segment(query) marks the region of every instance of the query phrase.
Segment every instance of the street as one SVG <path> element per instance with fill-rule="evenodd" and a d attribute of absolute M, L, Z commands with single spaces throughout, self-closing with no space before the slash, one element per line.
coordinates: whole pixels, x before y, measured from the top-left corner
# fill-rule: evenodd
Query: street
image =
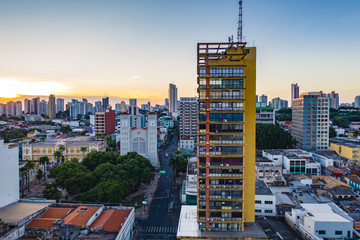
<path fill-rule="evenodd" d="M 172 157 L 177 145 L 177 138 L 173 135 L 168 145 L 163 150 L 159 152 L 160 168 L 157 172 L 164 171 L 166 173 L 161 173 L 160 180 L 149 210 L 149 216 L 144 219 L 140 218 L 136 219 L 137 228 L 140 233 L 139 239 L 176 239 L 177 228 L 181 205 L 179 197 L 179 189 L 173 189 L 172 174 L 172 170 L 168 165 L 168 160 Z M 167 153 L 169 157 L 165 157 Z"/>

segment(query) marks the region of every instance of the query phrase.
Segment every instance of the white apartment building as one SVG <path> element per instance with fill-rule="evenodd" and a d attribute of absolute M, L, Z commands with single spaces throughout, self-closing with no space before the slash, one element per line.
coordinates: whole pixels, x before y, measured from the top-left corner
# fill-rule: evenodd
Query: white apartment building
<path fill-rule="evenodd" d="M 296 227 L 299 231 L 305 235 L 310 239 L 320 240 L 327 239 L 352 239 L 353 233 L 353 219 L 350 217 L 342 210 L 333 203 L 329 203 L 325 204 L 301 204 L 301 209 L 293 208 L 291 212 L 285 212 L 285 218 L 289 225 Z"/>
<path fill-rule="evenodd" d="M 175 84 L 169 84 L 169 112 L 172 113 L 177 113 L 178 111 L 177 88 Z"/>
<path fill-rule="evenodd" d="M 19 151 L 18 147 L 14 147 L 8 144 L 4 144 L 4 140 L 0 139 L 0 166 L 2 170 L 0 177 L 0 208 L 6 206 L 19 200 Z"/>
<path fill-rule="evenodd" d="M 180 134 L 180 138 L 182 138 L 186 136 L 195 139 L 197 138 L 198 124 L 197 119 L 198 121 L 198 107 L 197 98 L 195 97 L 184 97 L 180 98 L 180 120 L 179 126 Z"/>
<path fill-rule="evenodd" d="M 256 123 L 267 124 L 275 124 L 275 113 L 274 108 L 270 107 L 256 107 Z"/>

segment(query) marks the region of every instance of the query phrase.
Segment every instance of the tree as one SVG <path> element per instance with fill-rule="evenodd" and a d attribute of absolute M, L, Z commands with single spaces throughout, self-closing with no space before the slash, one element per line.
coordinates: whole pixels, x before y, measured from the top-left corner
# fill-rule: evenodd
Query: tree
<path fill-rule="evenodd" d="M 59 145 L 58 150 L 60 151 L 61 155 L 61 162 L 63 163 L 64 162 L 64 158 L 63 153 L 65 150 L 66 149 L 64 145 Z"/>
<path fill-rule="evenodd" d="M 175 155 L 170 159 L 168 164 L 172 169 L 175 175 L 177 176 L 180 172 L 184 172 L 185 173 L 187 168 L 188 160 L 184 157 L 180 155 Z"/>
<path fill-rule="evenodd" d="M 80 152 L 84 153 L 83 154 L 83 159 L 86 151 L 87 153 L 87 147 L 86 146 L 82 146 L 81 148 L 80 146 Z"/>
<path fill-rule="evenodd" d="M 35 168 L 35 165 L 33 161 L 31 160 L 27 160 L 24 166 L 24 169 L 26 169 L 28 179 L 27 183 L 28 181 L 27 187 L 28 185 L 28 191 L 30 191 L 30 174 L 29 172 Z"/>
<path fill-rule="evenodd" d="M 68 125 L 62 125 L 60 130 L 62 130 L 60 131 L 66 134 L 69 134 L 72 130 L 70 126 Z"/>
<path fill-rule="evenodd" d="M 275 125 L 271 124 L 256 124 L 256 148 L 260 150 L 265 149 L 287 149 L 292 148 L 296 146 L 296 140 L 287 132 L 281 128 L 278 124 Z"/>
<path fill-rule="evenodd" d="M 116 150 L 116 141 L 114 137 L 115 136 L 109 135 L 105 135 L 104 137 L 105 139 L 107 151 L 111 151 Z"/>
<path fill-rule="evenodd" d="M 44 170 L 44 182 L 46 179 L 46 165 L 50 163 L 49 158 L 48 156 L 42 156 L 39 158 L 39 162 L 42 166 L 43 164 Z"/>
<path fill-rule="evenodd" d="M 39 181 L 39 185 L 41 180 L 41 179 L 43 176 L 43 172 L 40 168 L 37 170 L 36 179 L 40 180 Z"/>
<path fill-rule="evenodd" d="M 332 138 L 337 136 L 337 134 L 336 130 L 332 127 L 330 125 L 329 130 L 329 137 Z"/>
<path fill-rule="evenodd" d="M 335 125 L 342 128 L 347 128 L 348 126 L 348 124 L 346 118 L 343 116 L 337 116 L 332 119 L 334 125 Z"/>
<path fill-rule="evenodd" d="M 57 164 L 61 163 L 60 162 L 60 159 L 62 155 L 60 151 L 58 150 L 56 151 L 55 151 L 53 155 L 57 160 Z"/>
<path fill-rule="evenodd" d="M 45 197 L 47 199 L 53 199 L 57 200 L 57 201 L 61 199 L 61 194 L 59 190 L 57 189 L 57 185 L 53 183 L 54 184 L 47 184 L 45 183 L 42 185 L 46 187 L 44 191 L 43 192 L 43 197 Z"/>

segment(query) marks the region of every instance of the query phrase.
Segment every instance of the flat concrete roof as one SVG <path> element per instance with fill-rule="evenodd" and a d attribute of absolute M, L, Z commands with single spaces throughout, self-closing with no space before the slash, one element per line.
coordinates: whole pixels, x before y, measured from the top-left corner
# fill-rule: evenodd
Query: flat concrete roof
<path fill-rule="evenodd" d="M 16 203 L 8 206 L 4 208 L 0 209 L 0 219 L 1 219 L 6 223 L 10 224 L 17 225 L 18 222 L 27 217 L 47 207 L 54 203 L 48 203 L 40 202 L 42 203 L 30 202 L 18 202 Z"/>
<path fill-rule="evenodd" d="M 200 231 L 199 226 L 197 220 L 197 206 L 187 205 L 183 205 L 181 209 L 180 218 L 178 227 L 177 236 L 179 238 L 183 237 L 214 238 L 220 239 L 225 238 L 260 238 L 267 239 L 267 236 L 261 228 L 255 223 L 245 223 L 245 230 L 241 232 L 204 232 Z"/>

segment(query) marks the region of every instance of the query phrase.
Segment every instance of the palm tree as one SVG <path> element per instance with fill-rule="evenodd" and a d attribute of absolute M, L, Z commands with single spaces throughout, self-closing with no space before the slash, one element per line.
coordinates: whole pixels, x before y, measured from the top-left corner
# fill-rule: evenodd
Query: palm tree
<path fill-rule="evenodd" d="M 85 146 L 81 147 L 80 148 L 80 152 L 84 153 L 83 154 L 83 159 L 86 151 L 87 153 L 87 147 Z"/>
<path fill-rule="evenodd" d="M 35 168 L 35 165 L 33 161 L 31 160 L 27 160 L 25 165 L 24 166 L 24 167 L 26 170 L 28 174 L 28 191 L 30 191 L 30 175 L 29 171 L 30 171 Z"/>
<path fill-rule="evenodd" d="M 58 151 L 55 151 L 53 155 L 57 160 L 57 164 L 61 163 L 60 162 L 60 157 L 62 156 L 61 152 L 57 150 Z"/>
<path fill-rule="evenodd" d="M 19 169 L 19 170 L 21 181 L 21 195 L 23 198 L 24 194 L 24 189 L 25 181 L 27 181 L 27 170 L 24 166 Z"/>
<path fill-rule="evenodd" d="M 65 146 L 63 145 L 59 145 L 58 150 L 60 151 L 61 155 L 61 162 L 63 163 L 64 162 L 64 158 L 63 153 L 65 150 Z"/>
<path fill-rule="evenodd" d="M 42 166 L 43 164 L 44 169 L 43 167 L 44 171 L 43 172 L 44 174 L 44 182 L 46 179 L 46 165 L 49 164 L 50 160 L 49 162 L 49 157 L 47 156 L 43 156 L 39 158 L 39 162 Z"/>

